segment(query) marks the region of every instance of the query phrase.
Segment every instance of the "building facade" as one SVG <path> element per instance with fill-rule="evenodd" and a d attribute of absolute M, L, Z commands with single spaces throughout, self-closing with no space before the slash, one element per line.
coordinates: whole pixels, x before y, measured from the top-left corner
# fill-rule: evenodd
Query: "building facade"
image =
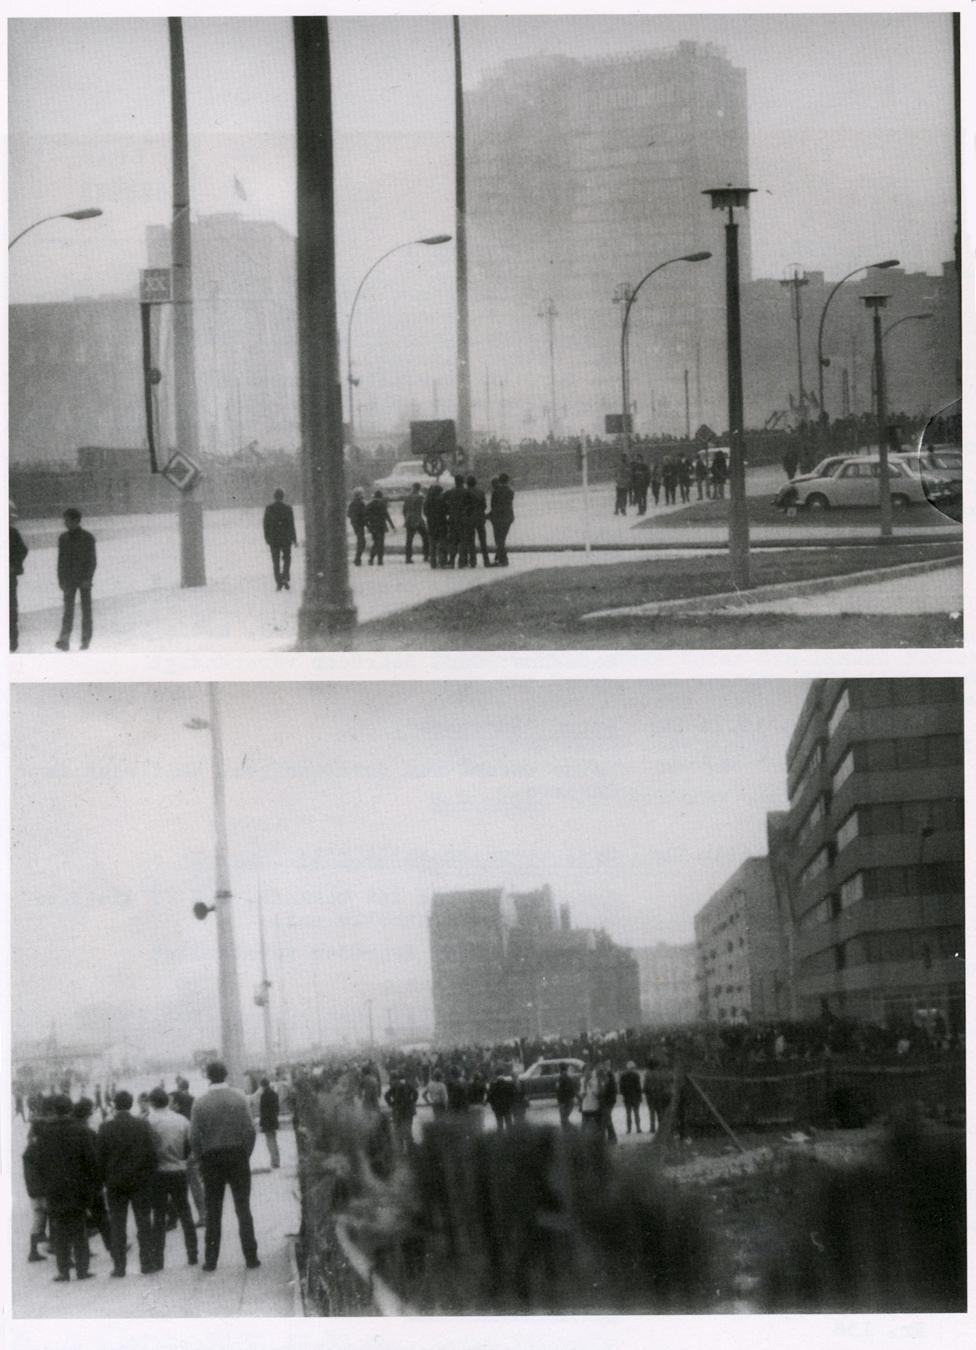
<path fill-rule="evenodd" d="M 631 315 L 631 401 L 636 402 L 635 429 L 642 433 L 684 429 L 684 371 L 688 371 L 691 422 L 725 426 L 725 315 L 722 219 L 702 193 L 708 187 L 748 183 L 746 75 L 713 46 L 684 41 L 675 47 L 616 58 L 527 58 L 509 62 L 465 95 L 472 377 L 476 425 L 512 439 L 563 432 L 602 431 L 604 413 L 621 412 L 620 335 L 622 305 L 612 300 L 622 282 L 634 286 L 659 262 L 704 249 L 716 254 L 710 262 L 669 266 L 642 291 Z M 740 251 L 743 281 L 750 279 L 749 215 L 741 212 Z M 556 379 L 552 398 L 549 358 L 550 322 Z M 491 410 L 476 405 L 481 390 L 491 396 Z"/>
<path fill-rule="evenodd" d="M 679 945 L 660 942 L 650 947 L 635 949 L 640 975 L 640 995 L 642 1020 L 645 1025 L 675 1025 L 691 1023 L 698 1017 L 698 1002 L 696 984 L 696 947 L 694 943 Z"/>
<path fill-rule="evenodd" d="M 639 974 L 634 954 L 614 943 L 603 930 L 572 929 L 568 907 L 561 905 L 558 916 L 550 888 L 527 893 L 509 893 L 496 889 L 434 894 L 429 920 L 435 1036 L 439 1044 L 490 1043 L 517 1037 L 538 1037 L 636 1026 L 640 1019 Z"/>
<path fill-rule="evenodd" d="M 755 857 L 747 859 L 695 916 L 698 1015 L 702 1021 L 736 1023 L 768 1020 L 777 1016 L 778 999 L 777 984 L 780 962 L 780 939 L 776 893 L 768 857 Z"/>
<path fill-rule="evenodd" d="M 793 864 L 788 880 L 794 925 L 794 962 L 799 1016 L 811 1017 L 829 1013 L 883 1024 L 942 1015 L 951 1029 L 964 1027 L 964 928 L 963 689 L 961 679 L 879 679 L 875 680 L 817 680 L 811 688 L 790 744 L 787 761 Z"/>

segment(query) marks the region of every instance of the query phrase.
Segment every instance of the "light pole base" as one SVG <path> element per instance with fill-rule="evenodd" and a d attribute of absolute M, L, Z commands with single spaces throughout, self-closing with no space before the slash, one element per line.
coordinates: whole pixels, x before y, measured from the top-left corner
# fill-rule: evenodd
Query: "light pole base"
<path fill-rule="evenodd" d="M 314 598 L 303 600 L 298 616 L 298 636 L 295 651 L 309 651 L 350 650 L 357 622 L 357 610 L 351 600 L 344 604 L 335 604 Z"/>
<path fill-rule="evenodd" d="M 179 513 L 180 530 L 181 584 L 183 588 L 206 586 L 206 576 L 203 519 L 203 505 L 189 490 L 181 495 Z"/>

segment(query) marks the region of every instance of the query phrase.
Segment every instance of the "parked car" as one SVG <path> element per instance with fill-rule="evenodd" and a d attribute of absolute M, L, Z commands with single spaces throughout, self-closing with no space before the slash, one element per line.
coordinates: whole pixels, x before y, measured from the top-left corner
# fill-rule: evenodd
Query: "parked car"
<path fill-rule="evenodd" d="M 783 509 L 795 507 L 816 511 L 845 507 L 877 507 L 880 503 L 880 460 L 875 456 L 848 456 L 842 458 L 832 457 L 824 461 L 809 473 L 796 477 L 776 494 L 775 505 Z M 911 468 L 906 456 L 891 454 L 887 460 L 892 507 L 896 510 L 928 501 L 938 501 L 948 490 L 945 481 L 923 483 L 920 475 Z"/>
<path fill-rule="evenodd" d="M 566 1059 L 543 1059 L 537 1061 L 519 1076 L 519 1082 L 529 1098 L 555 1096 L 557 1082 L 564 1065 L 578 1088 L 582 1072 L 585 1067 L 584 1062 L 578 1059 L 568 1058 Z"/>
<path fill-rule="evenodd" d="M 437 479 L 426 473 L 423 459 L 410 459 L 395 463 L 390 473 L 374 481 L 373 490 L 381 489 L 387 499 L 393 501 L 402 500 L 410 494 L 414 483 L 419 483 L 425 492 L 434 482 L 440 481 L 447 487 L 453 481 L 449 473 L 444 473 Z"/>

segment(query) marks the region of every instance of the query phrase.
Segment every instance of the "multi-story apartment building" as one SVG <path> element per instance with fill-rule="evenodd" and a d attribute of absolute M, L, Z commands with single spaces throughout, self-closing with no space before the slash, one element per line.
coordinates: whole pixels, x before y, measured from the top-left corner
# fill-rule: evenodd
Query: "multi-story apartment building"
<path fill-rule="evenodd" d="M 516 895 L 496 889 L 434 894 L 430 918 L 430 934 L 435 1036 L 440 1043 L 495 1042 L 518 1036 L 543 1036 L 635 1026 L 640 1020 L 638 963 L 627 949 L 618 946 L 601 930 L 571 928 L 568 906 L 560 906 L 558 921 L 550 888 L 544 887 L 538 891 Z"/>
<path fill-rule="evenodd" d="M 775 889 L 768 857 L 754 857 L 746 860 L 695 915 L 695 926 L 699 1017 L 704 1021 L 737 1022 L 775 1018 L 778 1006 L 776 983 L 779 967 L 779 930 Z"/>
<path fill-rule="evenodd" d="M 878 1022 L 941 1014 L 957 1030 L 964 1025 L 963 681 L 950 679 L 815 680 L 792 737 L 787 758 L 793 864 L 788 880 L 794 924 L 794 962 L 799 1015 L 815 1016 L 825 1012 Z"/>
<path fill-rule="evenodd" d="M 674 1025 L 692 1022 L 698 1017 L 698 1003 L 696 985 L 696 948 L 694 943 L 678 945 L 660 942 L 652 946 L 635 949 L 640 975 L 640 990 L 642 1021 L 648 1025 Z"/>
<path fill-rule="evenodd" d="M 466 95 L 467 193 L 473 387 L 495 389 L 493 428 L 510 438 L 547 433 L 550 424 L 549 301 L 554 305 L 555 431 L 603 430 L 603 414 L 620 411 L 620 305 L 611 303 L 619 284 L 634 286 L 658 263 L 696 250 L 712 250 L 713 261 L 667 267 L 642 291 L 631 316 L 631 399 L 637 403 L 635 429 L 645 433 L 684 427 L 684 370 L 688 370 L 693 427 L 706 419 L 719 428 L 725 424 L 725 306 L 722 217 L 711 210 L 706 187 L 749 184 L 745 74 L 712 46 L 683 41 L 675 47 L 608 59 L 528 58 L 507 63 Z M 742 278 L 750 278 L 749 214 L 742 212 L 740 238 Z M 475 408 L 475 423 L 483 426 L 485 409 Z"/>

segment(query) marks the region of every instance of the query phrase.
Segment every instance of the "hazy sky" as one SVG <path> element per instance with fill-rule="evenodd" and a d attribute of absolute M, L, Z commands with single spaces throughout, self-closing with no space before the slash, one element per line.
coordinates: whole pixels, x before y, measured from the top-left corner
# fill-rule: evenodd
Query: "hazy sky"
<path fill-rule="evenodd" d="M 248 1040 L 259 1045 L 261 1020 L 250 998 L 260 976 L 255 903 L 259 885 L 264 899 L 275 998 L 286 989 L 288 1033 L 293 1046 L 322 1031 L 329 1037 L 365 1034 L 365 999 L 374 999 L 377 1028 L 430 1018 L 427 919 L 433 890 L 490 886 L 526 890 L 548 882 L 578 926 L 602 926 L 626 945 L 691 941 L 693 914 L 748 855 L 765 853 L 765 812 L 785 807 L 785 751 L 807 687 L 802 681 L 240 684 L 222 686 L 231 869 Z M 46 1034 L 54 1017 L 63 1036 L 128 1033 L 138 1046 L 192 1050 L 216 1043 L 215 925 L 196 921 L 190 907 L 214 889 L 209 733 L 183 729 L 190 717 L 208 715 L 205 686 L 104 685 L 14 686 L 12 693 L 12 851 L 14 1034 L 20 1038 Z M 103 1021 L 76 1018 L 93 1005 L 104 1006 Z"/>

